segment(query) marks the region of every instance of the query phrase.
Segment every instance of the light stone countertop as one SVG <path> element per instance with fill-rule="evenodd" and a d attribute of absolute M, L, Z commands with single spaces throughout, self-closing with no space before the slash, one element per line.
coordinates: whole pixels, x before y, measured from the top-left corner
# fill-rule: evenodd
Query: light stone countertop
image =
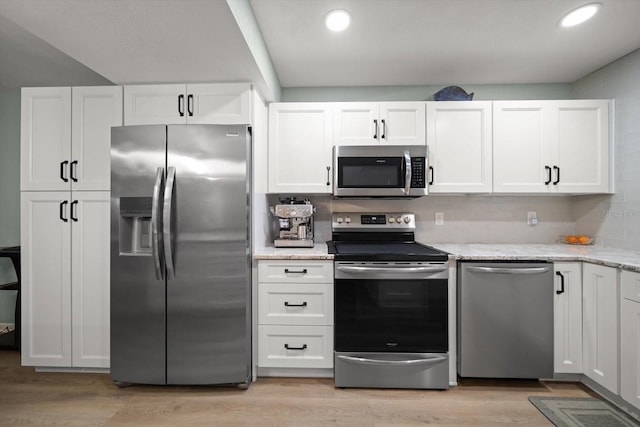
<path fill-rule="evenodd" d="M 334 258 L 333 254 L 328 254 L 327 244 L 324 242 L 314 242 L 314 247 L 310 248 L 277 248 L 273 246 L 256 249 L 253 254 L 253 259 L 260 260 L 276 260 L 280 259 L 291 260 L 333 260 Z"/>
<path fill-rule="evenodd" d="M 640 272 L 640 252 L 599 246 L 559 244 L 438 244 L 432 243 L 431 246 L 449 253 L 451 258 L 458 260 L 531 260 L 554 261 L 584 261 L 633 271 Z"/>
<path fill-rule="evenodd" d="M 584 245 L 552 244 L 467 244 L 427 243 L 428 245 L 449 253 L 451 259 L 460 260 L 530 260 L 553 261 L 584 261 L 633 271 L 640 272 L 640 252 L 598 246 Z M 313 248 L 276 248 L 272 246 L 258 249 L 253 253 L 253 259 L 260 260 L 275 260 L 279 259 L 298 260 L 333 260 L 333 255 L 327 253 L 327 245 L 323 242 L 316 242 Z"/>

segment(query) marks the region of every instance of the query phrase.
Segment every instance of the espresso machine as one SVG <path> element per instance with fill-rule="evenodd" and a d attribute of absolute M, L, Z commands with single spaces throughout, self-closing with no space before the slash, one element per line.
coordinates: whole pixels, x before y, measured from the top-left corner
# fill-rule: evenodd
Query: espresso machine
<path fill-rule="evenodd" d="M 280 200 L 280 204 L 270 208 L 271 212 L 277 220 L 277 235 L 274 241 L 275 247 L 313 247 L 313 217 L 314 209 L 309 200 L 299 201 L 295 199 Z"/>

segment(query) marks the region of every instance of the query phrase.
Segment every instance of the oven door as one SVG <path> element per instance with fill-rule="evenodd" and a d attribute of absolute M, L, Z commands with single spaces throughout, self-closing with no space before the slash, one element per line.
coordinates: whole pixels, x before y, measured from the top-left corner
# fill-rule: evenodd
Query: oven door
<path fill-rule="evenodd" d="M 335 261 L 335 326 L 334 331 L 336 352 L 382 352 L 405 353 L 448 353 L 448 263 L 406 262 L 357 262 Z"/>

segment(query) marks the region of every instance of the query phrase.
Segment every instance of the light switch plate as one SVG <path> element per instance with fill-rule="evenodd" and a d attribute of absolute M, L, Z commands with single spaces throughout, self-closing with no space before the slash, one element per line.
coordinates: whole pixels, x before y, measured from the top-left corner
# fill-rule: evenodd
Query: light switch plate
<path fill-rule="evenodd" d="M 532 212 L 527 212 L 527 224 L 530 225 L 536 225 L 538 221 L 537 219 L 537 215 L 535 211 L 530 211 Z"/>
<path fill-rule="evenodd" d="M 436 212 L 435 215 L 435 225 L 444 225 L 444 214 L 441 212 Z"/>

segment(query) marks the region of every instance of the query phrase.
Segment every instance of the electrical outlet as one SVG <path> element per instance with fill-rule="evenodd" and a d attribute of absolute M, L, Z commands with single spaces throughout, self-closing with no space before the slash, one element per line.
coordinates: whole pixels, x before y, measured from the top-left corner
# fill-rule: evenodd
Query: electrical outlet
<path fill-rule="evenodd" d="M 444 225 L 444 214 L 441 212 L 436 212 L 435 215 L 435 225 Z"/>
<path fill-rule="evenodd" d="M 536 212 L 534 211 L 530 212 L 527 212 L 527 224 L 530 225 L 535 225 L 538 223 L 537 216 Z"/>

